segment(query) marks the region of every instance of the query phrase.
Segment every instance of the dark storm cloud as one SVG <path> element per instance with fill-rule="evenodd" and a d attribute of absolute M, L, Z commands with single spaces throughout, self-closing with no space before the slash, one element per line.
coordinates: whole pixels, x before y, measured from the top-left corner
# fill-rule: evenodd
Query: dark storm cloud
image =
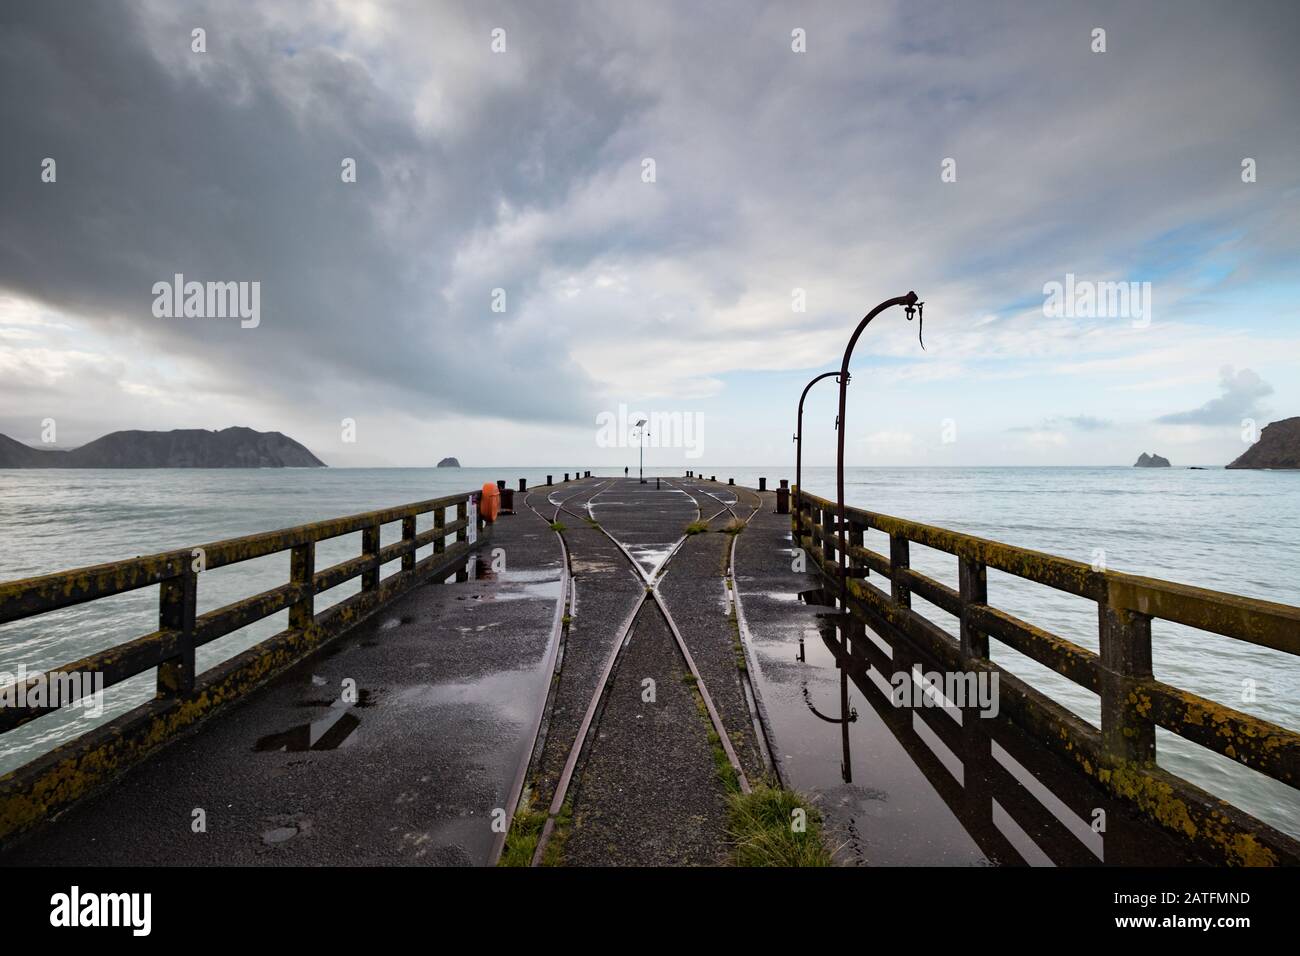
<path fill-rule="evenodd" d="M 478 123 L 452 145 L 421 136 L 359 61 L 323 47 L 286 53 L 286 39 L 251 8 L 234 18 L 222 4 L 173 23 L 174 54 L 165 62 L 148 40 L 158 29 L 137 4 L 6 4 L 0 12 L 0 124 L 7 144 L 0 152 L 0 286 L 106 324 L 125 340 L 140 334 L 167 351 L 203 357 L 266 398 L 313 398 L 342 385 L 406 404 L 459 407 L 470 397 L 476 411 L 539 418 L 571 418 L 586 377 L 544 332 L 493 336 L 510 318 L 489 311 L 491 288 L 506 287 L 517 309 L 531 276 L 499 272 L 473 297 L 450 303 L 441 293 L 460 245 L 506 199 L 542 202 L 590 163 L 630 107 L 574 69 L 553 88 L 548 114 L 533 113 L 524 98 L 488 100 L 493 122 Z M 214 320 L 154 318 L 151 287 L 177 273 L 194 280 L 260 280 L 262 321 L 256 330 Z M 540 179 L 522 174 L 515 150 L 500 148 L 503 137 L 545 153 L 548 175 Z M 207 24 L 207 54 L 190 53 L 189 22 Z M 354 186 L 340 181 L 341 158 L 356 157 L 360 173 Z M 39 182 L 40 163 L 47 156 L 57 160 L 57 184 Z M 553 130 L 555 117 L 569 111 L 583 119 Z"/>
<path fill-rule="evenodd" d="M 284 428 L 297 414 L 336 432 L 340 415 L 435 421 L 475 414 L 590 425 L 593 406 L 627 397 L 711 395 L 729 372 L 813 367 L 842 345 L 842 328 L 883 296 L 915 288 L 927 300 L 925 357 L 905 321 L 875 325 L 860 353 L 950 363 L 954 381 L 983 362 L 1023 373 L 1094 359 L 1144 366 L 1187 288 L 1208 296 L 1206 260 L 1227 238 L 1253 290 L 1286 274 L 1300 244 L 1295 216 L 1299 13 L 1295 3 L 913 3 L 731 4 L 335 2 L 7 2 L 0 7 L 0 290 L 56 307 L 93 330 L 94 374 L 66 356 L 76 345 L 35 324 L 0 347 L 0 361 L 33 372 L 0 385 L 0 405 L 40 397 L 40 415 L 62 413 L 56 396 L 78 387 L 129 425 L 123 390 L 151 372 L 136 356 L 204 366 L 214 407 L 236 394 Z M 1035 313 L 1044 283 L 1071 272 L 1085 279 L 1154 280 L 1158 327 L 1143 339 L 1112 322 L 1050 322 Z M 262 325 L 152 317 L 152 284 L 179 272 L 190 279 L 261 281 Z M 1084 433 L 1123 413 L 1078 381 L 1056 404 L 1090 413 L 1056 423 Z M 1247 364 L 1203 336 L 1182 336 L 1198 362 Z M 510 53 L 490 54 L 489 32 L 508 28 Z M 1259 159 L 1259 183 L 1239 181 L 1242 156 Z M 58 159 L 58 185 L 38 181 L 42 157 Z M 359 182 L 340 183 L 339 160 L 357 158 Z M 208 53 L 190 53 L 190 28 L 206 27 Z M 1108 53 L 1089 51 L 1091 29 L 1108 29 Z M 807 289 L 809 311 L 792 314 L 791 287 Z M 656 158 L 658 183 L 641 185 L 639 164 Z M 489 311 L 492 288 L 507 290 L 508 313 Z M 790 51 L 791 28 L 807 30 L 807 54 Z M 956 158 L 958 181 L 940 182 L 943 158 Z M 992 428 L 1025 419 L 1011 408 Z M 404 421 L 384 440 L 403 442 Z"/>

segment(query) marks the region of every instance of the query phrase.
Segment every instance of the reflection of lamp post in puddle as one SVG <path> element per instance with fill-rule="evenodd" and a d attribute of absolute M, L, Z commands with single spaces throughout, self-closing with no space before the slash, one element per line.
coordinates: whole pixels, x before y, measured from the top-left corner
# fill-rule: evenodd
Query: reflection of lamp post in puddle
<path fill-rule="evenodd" d="M 824 722 L 841 725 L 842 759 L 841 775 L 845 783 L 852 783 L 852 773 L 848 724 L 858 721 L 857 709 L 850 707 L 848 695 L 848 681 L 847 672 L 837 658 L 836 667 L 840 672 L 840 692 L 841 716 L 837 718 L 822 714 L 814 705 L 805 679 L 802 690 L 805 703 L 811 713 Z"/>
<path fill-rule="evenodd" d="M 640 431 L 639 440 L 640 452 L 639 479 L 641 484 L 645 483 L 643 471 L 644 469 L 644 445 L 645 431 L 644 427 L 647 423 L 647 419 L 639 419 L 634 426 Z"/>

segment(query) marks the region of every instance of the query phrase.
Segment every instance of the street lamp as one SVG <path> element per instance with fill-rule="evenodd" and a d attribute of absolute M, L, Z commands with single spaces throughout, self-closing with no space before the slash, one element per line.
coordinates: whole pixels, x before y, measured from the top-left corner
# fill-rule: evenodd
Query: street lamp
<path fill-rule="evenodd" d="M 860 336 L 870 321 L 882 312 L 896 305 L 903 305 L 908 320 L 918 316 L 923 323 L 923 306 L 914 290 L 905 295 L 889 299 L 876 306 L 860 321 L 845 349 L 839 374 L 839 413 L 836 423 L 837 433 L 837 509 L 836 532 L 838 544 L 839 570 L 840 609 L 843 614 L 848 615 L 846 512 L 844 497 L 844 469 L 845 427 L 847 388 L 850 380 L 849 365 L 853 350 Z"/>
<path fill-rule="evenodd" d="M 635 423 L 635 427 L 640 431 L 640 453 L 639 476 L 640 483 L 644 484 L 645 482 L 643 471 L 644 459 L 644 444 L 645 432 L 644 427 L 647 423 L 647 419 L 640 419 Z"/>
<path fill-rule="evenodd" d="M 796 546 L 802 547 L 801 538 L 801 499 L 803 487 L 801 477 L 802 426 L 804 402 L 811 387 L 819 381 L 826 378 L 840 375 L 835 370 L 815 376 L 805 387 L 798 403 L 797 428 L 794 438 L 796 445 L 795 518 Z"/>

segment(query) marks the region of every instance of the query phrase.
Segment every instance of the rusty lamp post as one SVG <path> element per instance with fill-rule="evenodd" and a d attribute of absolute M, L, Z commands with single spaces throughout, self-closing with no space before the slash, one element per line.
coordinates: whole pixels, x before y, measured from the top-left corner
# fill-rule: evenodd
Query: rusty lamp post
<path fill-rule="evenodd" d="M 825 378 L 839 375 L 838 371 L 824 372 L 810 380 L 803 390 L 798 404 L 797 427 L 794 439 L 796 446 L 796 474 L 795 487 L 796 491 L 795 510 L 796 547 L 801 547 L 802 518 L 801 511 L 801 497 L 803 488 L 801 474 L 802 434 L 802 426 L 804 405 L 806 397 L 813 385 Z"/>
<path fill-rule="evenodd" d="M 872 309 L 859 323 L 845 349 L 839 374 L 839 413 L 836 423 L 837 433 L 837 496 L 836 533 L 838 547 L 840 610 L 843 615 L 848 615 L 846 514 L 844 488 L 845 427 L 847 388 L 850 380 L 849 365 L 853 351 L 859 338 L 866 327 L 877 315 L 896 305 L 903 305 L 908 321 L 917 316 L 923 323 L 923 304 L 913 290 L 905 295 L 885 300 Z"/>

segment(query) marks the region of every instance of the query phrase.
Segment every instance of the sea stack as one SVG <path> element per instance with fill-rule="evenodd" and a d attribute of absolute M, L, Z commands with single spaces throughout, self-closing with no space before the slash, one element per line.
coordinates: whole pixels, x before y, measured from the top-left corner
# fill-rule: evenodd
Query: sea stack
<path fill-rule="evenodd" d="M 1227 469 L 1300 469 L 1300 416 L 1274 422 L 1264 427 L 1257 442 L 1250 446 L 1243 454 L 1227 465 Z"/>
<path fill-rule="evenodd" d="M 1135 463 L 1134 467 L 1147 468 L 1166 468 L 1171 467 L 1169 460 L 1161 456 L 1152 454 L 1142 453 Z"/>
<path fill-rule="evenodd" d="M 446 457 L 438 462 L 436 468 L 460 468 L 461 466 L 457 458 L 453 457 Z"/>

